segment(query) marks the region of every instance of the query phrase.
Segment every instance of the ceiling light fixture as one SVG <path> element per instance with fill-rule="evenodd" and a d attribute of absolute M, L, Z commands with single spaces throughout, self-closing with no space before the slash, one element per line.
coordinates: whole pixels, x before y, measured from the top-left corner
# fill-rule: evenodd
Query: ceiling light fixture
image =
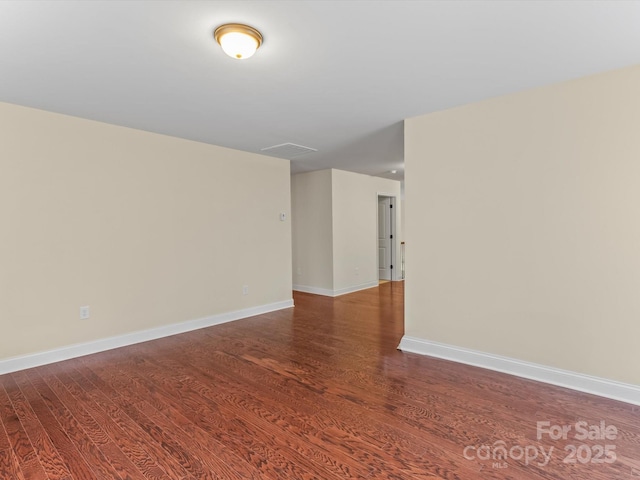
<path fill-rule="evenodd" d="M 225 24 L 216 28 L 214 32 L 214 38 L 220 45 L 225 53 L 231 57 L 237 59 L 245 59 L 251 57 L 262 44 L 263 38 L 260 32 L 254 28 L 243 24 Z"/>
<path fill-rule="evenodd" d="M 397 172 L 397 170 L 390 170 L 389 173 L 394 174 L 398 173 Z"/>

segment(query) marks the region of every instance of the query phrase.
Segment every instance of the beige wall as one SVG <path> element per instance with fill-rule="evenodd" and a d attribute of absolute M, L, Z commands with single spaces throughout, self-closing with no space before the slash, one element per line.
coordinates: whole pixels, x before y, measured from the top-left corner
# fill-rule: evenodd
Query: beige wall
<path fill-rule="evenodd" d="M 406 335 L 624 382 L 640 385 L 640 200 L 640 66 L 498 98 L 405 121 L 407 266 Z"/>
<path fill-rule="evenodd" d="M 377 199 L 372 188 L 372 177 L 365 175 L 333 169 L 332 173 L 333 185 L 332 193 L 333 203 L 333 220 L 334 232 L 333 241 L 334 261 L 333 268 L 334 290 L 340 290 L 375 283 L 378 278 L 378 273 L 376 260 L 377 250 Z"/>
<path fill-rule="evenodd" d="M 333 290 L 333 261 L 332 238 L 333 234 L 332 219 L 332 199 L 331 195 L 332 183 L 331 170 L 318 171 L 298 174 L 291 176 L 292 213 L 293 265 L 293 284 L 299 288 L 308 287 Z"/>
<path fill-rule="evenodd" d="M 328 295 L 333 295 L 377 284 L 378 277 L 377 254 L 377 193 L 393 195 L 400 199 L 400 182 L 381 178 L 333 169 L 292 175 L 293 243 L 294 247 L 293 266 L 294 288 Z M 397 231 L 400 231 L 400 210 L 397 219 Z"/>
<path fill-rule="evenodd" d="M 291 299 L 291 244 L 290 221 L 280 222 L 279 212 L 290 213 L 289 162 L 190 141 L 0 103 L 0 129 L 2 136 L 0 163 L 0 324 L 0 359 L 32 353 Z M 79 321 L 79 306 L 90 305 L 91 319 Z M 249 295 L 242 295 L 242 285 L 249 285 Z"/>

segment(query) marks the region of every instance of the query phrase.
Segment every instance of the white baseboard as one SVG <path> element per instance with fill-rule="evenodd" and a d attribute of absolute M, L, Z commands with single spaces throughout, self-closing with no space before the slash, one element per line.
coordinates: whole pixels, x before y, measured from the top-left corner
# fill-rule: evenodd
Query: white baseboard
<path fill-rule="evenodd" d="M 345 288 L 334 290 L 333 296 L 338 296 L 354 292 L 371 288 L 378 287 L 380 282 L 377 280 L 370 282 Z"/>
<path fill-rule="evenodd" d="M 215 315 L 193 320 L 107 338 L 69 346 L 48 351 L 0 360 L 0 375 L 95 353 L 134 344 L 157 339 L 229 322 L 286 308 L 293 307 L 293 300 L 283 301 Z"/>
<path fill-rule="evenodd" d="M 333 297 L 333 290 L 323 288 L 301 285 L 295 285 L 295 283 L 292 287 L 294 291 L 319 295 L 328 296 Z"/>
<path fill-rule="evenodd" d="M 293 290 L 308 293 L 332 297 L 335 297 L 354 292 L 379 286 L 379 281 L 376 281 L 335 290 L 314 287 L 302 285 L 293 285 Z"/>
<path fill-rule="evenodd" d="M 542 382 L 636 405 L 640 405 L 640 386 L 628 384 L 528 362 L 444 344 L 405 335 L 397 348 L 403 351 L 435 357 L 470 365 Z"/>

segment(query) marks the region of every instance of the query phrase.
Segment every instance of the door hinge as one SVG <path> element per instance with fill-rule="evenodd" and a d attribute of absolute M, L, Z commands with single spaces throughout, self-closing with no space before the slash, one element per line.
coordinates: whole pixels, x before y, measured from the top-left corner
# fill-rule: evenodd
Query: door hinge
<path fill-rule="evenodd" d="M 390 267 L 390 269 L 393 269 L 394 268 L 392 264 Z"/>
<path fill-rule="evenodd" d="M 393 208 L 393 206 L 394 205 L 390 204 L 390 208 Z"/>
<path fill-rule="evenodd" d="M 390 235 L 390 239 L 393 239 L 393 235 Z"/>

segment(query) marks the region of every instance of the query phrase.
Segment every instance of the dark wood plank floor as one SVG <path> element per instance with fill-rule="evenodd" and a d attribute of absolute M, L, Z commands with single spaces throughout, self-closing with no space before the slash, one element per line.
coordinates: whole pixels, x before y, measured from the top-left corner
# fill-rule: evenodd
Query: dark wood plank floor
<path fill-rule="evenodd" d="M 0 479 L 17 479 L 333 479 L 356 478 L 387 479 L 640 479 L 640 408 L 584 394 L 450 362 L 396 351 L 403 330 L 403 284 L 387 283 L 376 288 L 332 299 L 300 293 L 295 295 L 295 308 L 0 377 Z M 576 422 L 584 421 L 595 432 L 604 423 L 618 430 L 607 439 L 576 439 Z M 549 422 L 549 426 L 572 426 L 566 439 L 537 438 L 537 422 Z"/>

